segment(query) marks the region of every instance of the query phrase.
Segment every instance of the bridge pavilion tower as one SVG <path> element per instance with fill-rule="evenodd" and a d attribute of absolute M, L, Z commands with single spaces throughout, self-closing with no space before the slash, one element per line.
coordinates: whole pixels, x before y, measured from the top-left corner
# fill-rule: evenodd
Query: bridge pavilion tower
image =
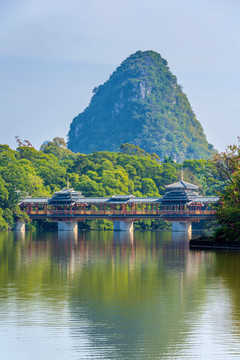
<path fill-rule="evenodd" d="M 172 222 L 172 232 L 186 232 L 191 233 L 192 229 L 192 225 L 191 218 L 181 218 L 181 211 L 184 212 L 192 203 L 196 203 L 198 201 L 199 197 L 198 191 L 199 187 L 190 183 L 183 181 L 182 177 L 181 181 L 165 186 L 165 193 L 161 199 L 161 203 L 169 214 L 169 221 Z M 179 215 L 172 217 L 170 213 L 178 211 Z"/>
<path fill-rule="evenodd" d="M 55 193 L 48 201 L 48 206 L 49 204 L 57 216 L 57 214 L 61 211 L 62 212 L 64 211 L 71 214 L 73 208 L 76 203 L 80 201 L 78 200 L 85 197 L 81 194 L 82 193 L 69 188 L 65 189 L 64 189 Z M 76 219 L 69 217 L 68 218 L 66 214 L 64 218 L 64 216 L 62 216 L 62 221 L 58 221 L 58 231 L 78 231 L 78 224 L 76 220 Z"/>

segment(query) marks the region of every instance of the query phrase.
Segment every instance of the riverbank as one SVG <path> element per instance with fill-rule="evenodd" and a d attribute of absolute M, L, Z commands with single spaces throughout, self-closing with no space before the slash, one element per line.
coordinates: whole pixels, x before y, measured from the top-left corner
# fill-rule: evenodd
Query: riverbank
<path fill-rule="evenodd" d="M 203 236 L 198 238 L 192 239 L 189 242 L 189 247 L 191 250 L 198 249 L 211 249 L 230 250 L 240 250 L 240 241 L 236 241 L 232 242 L 220 240 L 217 239 L 212 236 L 206 237 L 207 236 Z"/>

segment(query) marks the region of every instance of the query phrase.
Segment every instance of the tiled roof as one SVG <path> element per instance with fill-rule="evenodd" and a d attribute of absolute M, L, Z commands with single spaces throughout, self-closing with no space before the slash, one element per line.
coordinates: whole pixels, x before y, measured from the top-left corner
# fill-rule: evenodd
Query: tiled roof
<path fill-rule="evenodd" d="M 169 204 L 188 203 L 192 201 L 198 196 L 199 196 L 197 192 L 190 190 L 177 190 L 173 189 L 175 190 L 167 191 L 161 199 L 161 202 L 166 204 L 169 203 Z"/>
<path fill-rule="evenodd" d="M 89 197 L 91 198 L 83 198 L 78 200 L 78 203 L 93 204 L 105 204 L 103 203 L 110 204 L 123 204 L 128 203 L 126 204 L 137 203 L 149 203 L 158 202 L 160 198 L 158 197 L 148 198 L 150 197 L 140 197 L 142 198 L 137 197 L 133 197 L 128 200 L 124 201 L 119 200 L 117 201 L 112 201 L 112 197 L 110 198 L 95 198 Z"/>
<path fill-rule="evenodd" d="M 131 198 L 135 198 L 135 196 L 133 195 L 113 195 L 111 198 L 112 201 L 116 201 L 114 200 L 119 201 L 117 200 L 123 201 L 125 200 L 126 201 L 130 199 Z"/>
<path fill-rule="evenodd" d="M 201 202 L 203 203 L 216 202 L 220 199 L 217 197 L 204 197 L 200 196 L 196 191 L 198 187 L 192 184 L 188 183 L 184 181 L 182 181 L 166 186 L 165 194 L 161 197 L 136 197 L 132 195 L 114 195 L 110 197 L 85 197 L 79 192 L 75 191 L 72 189 L 64 189 L 56 193 L 50 198 L 34 198 L 28 197 L 21 200 L 19 204 L 23 203 L 36 204 L 68 205 L 72 205 L 76 203 L 81 204 L 85 204 L 89 205 L 94 204 L 129 204 L 154 203 L 158 202 L 164 204 L 188 204 L 192 202 Z"/>
<path fill-rule="evenodd" d="M 193 184 L 183 181 L 181 181 L 165 186 L 165 188 L 170 189 L 198 189 L 199 187 Z"/>
<path fill-rule="evenodd" d="M 20 205 L 22 203 L 36 203 L 40 204 L 39 203 L 43 204 L 48 203 L 48 200 L 50 199 L 46 198 L 36 198 L 28 197 L 23 199 L 20 201 Z"/>
<path fill-rule="evenodd" d="M 219 197 L 203 197 L 199 196 L 195 198 L 194 201 L 195 202 L 209 203 L 210 202 L 217 202 L 219 201 Z"/>
<path fill-rule="evenodd" d="M 82 196 L 81 192 L 74 191 L 73 189 L 64 189 L 60 191 L 55 193 L 49 200 L 49 204 L 73 204 L 77 202 L 80 198 L 84 198 L 84 196 Z"/>

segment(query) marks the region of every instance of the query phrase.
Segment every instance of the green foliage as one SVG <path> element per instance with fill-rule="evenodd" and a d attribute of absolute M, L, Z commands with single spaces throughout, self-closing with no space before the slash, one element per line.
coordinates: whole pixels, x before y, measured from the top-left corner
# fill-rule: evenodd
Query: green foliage
<path fill-rule="evenodd" d="M 157 160 L 155 161 L 160 161 L 160 159 L 158 155 L 154 153 L 150 154 L 149 154 L 138 146 L 139 145 L 135 145 L 126 143 L 127 144 L 121 144 L 120 147 L 120 151 L 125 154 L 132 155 L 136 155 L 140 157 L 144 156 L 151 157 L 151 158 Z"/>
<path fill-rule="evenodd" d="M 76 152 L 89 153 L 105 150 L 118 151 L 120 146 L 121 152 L 130 155 L 145 156 L 146 152 L 157 159 L 172 159 L 179 162 L 189 159 L 210 158 L 214 151 L 213 146 L 207 142 L 203 129 L 192 110 L 188 100 L 176 78 L 170 71 L 165 60 L 157 53 L 152 51 L 138 51 L 126 59 L 116 70 L 104 84 L 94 89 L 93 96 L 89 105 L 84 111 L 74 118 L 70 126 L 68 148 Z"/>
<path fill-rule="evenodd" d="M 8 226 L 4 218 L 3 217 L 3 211 L 0 207 L 0 231 L 4 231 L 8 229 Z"/>
<path fill-rule="evenodd" d="M 75 156 L 76 155 L 66 148 L 66 144 L 64 139 L 60 137 L 55 137 L 53 140 L 43 144 L 42 145 L 40 149 L 42 151 L 47 154 L 54 154 L 59 160 L 70 159 L 74 158 Z"/>
<path fill-rule="evenodd" d="M 143 193 L 150 197 L 157 197 L 159 196 L 159 192 L 153 180 L 149 178 L 146 178 L 142 179 L 142 188 L 141 186 L 142 193 Z"/>
<path fill-rule="evenodd" d="M 10 229 L 12 229 L 14 225 L 14 220 L 13 213 L 10 209 L 6 208 L 3 211 L 3 217 L 6 222 L 9 226 Z"/>
<path fill-rule="evenodd" d="M 191 175 L 192 179 L 189 181 L 195 184 L 200 186 L 201 192 L 203 194 L 209 196 L 213 195 L 223 189 L 224 184 L 222 179 L 216 167 L 213 162 L 201 159 L 202 160 L 185 160 L 183 164 L 184 176 L 186 176 L 186 169 Z"/>
<path fill-rule="evenodd" d="M 86 230 L 113 230 L 113 222 L 103 219 L 99 219 L 101 220 L 87 220 L 83 222 L 79 222 L 79 229 Z"/>
<path fill-rule="evenodd" d="M 174 162 L 168 162 L 160 163 L 158 158 L 152 154 L 148 154 L 137 146 L 128 144 L 124 144 L 121 152 L 111 152 L 107 151 L 95 152 L 89 155 L 81 154 L 75 154 L 70 158 L 63 158 L 62 154 L 57 154 L 56 147 L 63 148 L 63 143 L 55 138 L 48 147 L 48 153 L 45 152 L 46 147 L 42 150 L 38 151 L 31 146 L 19 146 L 16 151 L 11 150 L 8 146 L 0 145 L 0 207 L 3 211 L 1 218 L 1 229 L 13 228 L 16 219 L 28 222 L 28 216 L 20 211 L 18 205 L 20 198 L 27 196 L 38 197 L 50 197 L 54 192 L 66 187 L 67 178 L 69 178 L 70 187 L 82 192 L 85 197 L 104 197 L 119 194 L 132 194 L 136 196 L 151 197 L 160 197 L 164 191 L 164 186 L 177 181 L 180 177 L 181 166 Z M 204 160 L 188 160 L 183 163 L 184 173 L 184 179 L 200 185 L 205 183 L 205 193 L 212 194 L 217 185 L 218 173 L 211 162 Z M 78 226 L 87 229 L 92 228 L 111 229 L 113 223 L 106 221 L 87 221 Z M 136 229 L 163 228 L 162 222 L 152 221 L 136 223 Z M 29 224 L 28 228 L 40 228 L 44 229 L 55 226 L 43 221 L 36 224 Z M 64 148 L 62 150 L 70 151 Z"/>
<path fill-rule="evenodd" d="M 29 223 L 29 218 L 27 214 L 23 211 L 22 212 L 17 204 L 16 203 L 13 207 L 13 214 L 15 218 L 16 219 L 27 223 L 28 221 Z"/>
<path fill-rule="evenodd" d="M 6 205 L 9 198 L 9 194 L 4 181 L 0 176 L 0 207 L 4 207 Z"/>
<path fill-rule="evenodd" d="M 220 194 L 220 199 L 217 214 L 218 219 L 221 226 L 217 231 L 215 235 L 218 241 L 239 241 L 240 237 L 240 168 L 240 146 L 234 145 L 229 146 L 227 151 L 216 155 L 213 161 L 214 164 L 218 173 L 225 185 L 225 187 Z"/>
<path fill-rule="evenodd" d="M 167 222 L 163 220 L 152 220 L 148 219 L 150 220 L 144 220 L 136 221 L 134 224 L 134 228 L 137 230 L 171 230 L 171 223 Z"/>

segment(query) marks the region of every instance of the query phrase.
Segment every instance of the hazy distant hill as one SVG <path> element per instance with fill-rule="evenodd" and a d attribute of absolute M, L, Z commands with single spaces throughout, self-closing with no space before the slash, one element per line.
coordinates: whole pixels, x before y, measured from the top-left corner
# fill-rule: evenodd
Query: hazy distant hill
<path fill-rule="evenodd" d="M 170 71 L 165 60 L 158 53 L 151 51 L 138 51 L 126 59 L 114 72 L 106 82 L 93 90 L 94 94 L 88 107 L 73 120 L 70 127 L 68 146 L 72 151 L 84 153 L 91 153 L 95 151 L 105 150 L 118 151 L 121 143 L 130 143 L 138 145 L 149 153 L 157 153 L 162 160 L 165 156 L 171 156 L 177 160 L 207 158 L 213 154 L 213 146 L 208 143 L 200 123 L 192 110 L 186 95 L 182 91 L 181 85 L 178 85 L 176 77 Z"/>

